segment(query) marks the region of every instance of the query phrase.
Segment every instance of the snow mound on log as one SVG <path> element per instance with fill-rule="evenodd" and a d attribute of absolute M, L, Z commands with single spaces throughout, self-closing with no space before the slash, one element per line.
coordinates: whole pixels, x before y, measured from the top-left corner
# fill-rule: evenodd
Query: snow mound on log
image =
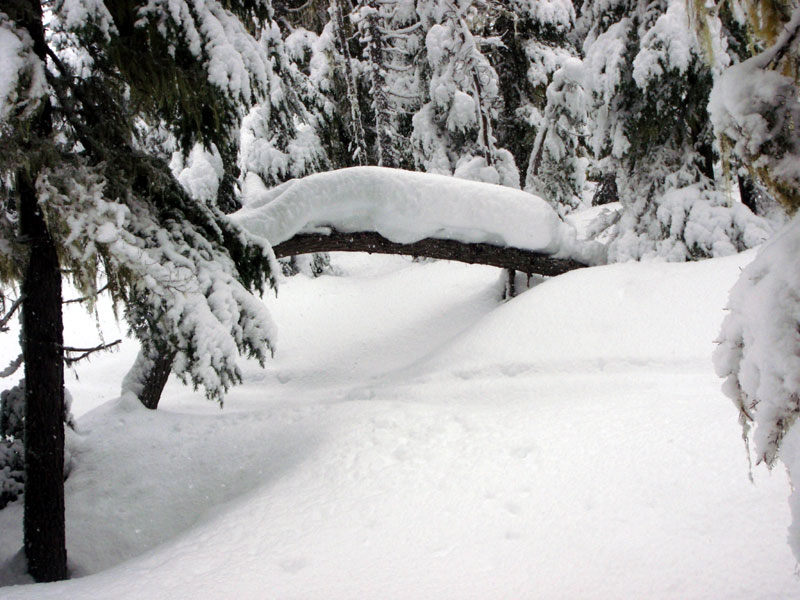
<path fill-rule="evenodd" d="M 593 264 L 604 262 L 602 246 L 576 240 L 575 228 L 563 221 L 551 207 L 540 197 L 512 188 L 438 175 L 378 167 L 356 167 L 310 175 L 268 190 L 256 175 L 249 174 L 244 187 L 245 206 L 230 217 L 244 228 L 275 246 L 299 233 L 324 231 L 327 227 L 347 233 L 373 230 L 393 242 L 407 244 L 427 238 L 450 239 L 466 243 L 485 243 L 522 249 L 560 257 L 567 257 Z"/>

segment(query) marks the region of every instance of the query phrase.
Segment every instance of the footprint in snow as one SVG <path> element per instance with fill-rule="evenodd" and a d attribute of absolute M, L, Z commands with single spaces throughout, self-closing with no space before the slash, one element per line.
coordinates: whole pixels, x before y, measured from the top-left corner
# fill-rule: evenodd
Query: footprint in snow
<path fill-rule="evenodd" d="M 286 558 L 278 563 L 282 570 L 288 573 L 296 573 L 302 570 L 308 566 L 308 561 L 305 559 L 300 557 Z"/>

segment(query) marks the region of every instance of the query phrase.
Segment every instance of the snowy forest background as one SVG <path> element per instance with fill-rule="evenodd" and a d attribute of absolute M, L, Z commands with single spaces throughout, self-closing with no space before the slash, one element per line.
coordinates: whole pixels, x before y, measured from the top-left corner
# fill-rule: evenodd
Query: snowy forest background
<path fill-rule="evenodd" d="M 110 297 L 141 349 L 121 388 L 154 409 L 170 372 L 219 401 L 243 376 L 239 355 L 266 362 L 275 346 L 275 325 L 258 295 L 275 286 L 279 271 L 319 275 L 336 269 L 327 254 L 276 263 L 268 241 L 228 217 L 253 195 L 313 173 L 363 165 L 399 168 L 506 186 L 540 196 L 564 219 L 598 205 L 583 235 L 602 246 L 602 262 L 651 261 L 683 262 L 724 257 L 762 246 L 733 289 L 713 362 L 740 414 L 745 437 L 757 462 L 784 461 L 793 480 L 799 482 L 800 344 L 800 221 L 791 217 L 800 202 L 798 70 L 800 11 L 795 2 L 663 0 L 536 1 L 532 0 L 242 0 L 56 1 L 4 0 L 0 6 L 0 176 L 3 208 L 0 219 L 3 330 L 20 314 L 22 353 L 0 374 L 9 378 L 24 367 L 25 381 L 3 393 L 0 456 L 3 505 L 15 502 L 25 486 L 25 551 L 31 575 L 39 582 L 66 577 L 64 534 L 37 526 L 63 509 L 64 427 L 63 369 L 97 349 L 65 346 L 61 316 L 63 278 L 90 308 Z M 793 493 L 790 545 L 800 557 L 800 494 Z"/>

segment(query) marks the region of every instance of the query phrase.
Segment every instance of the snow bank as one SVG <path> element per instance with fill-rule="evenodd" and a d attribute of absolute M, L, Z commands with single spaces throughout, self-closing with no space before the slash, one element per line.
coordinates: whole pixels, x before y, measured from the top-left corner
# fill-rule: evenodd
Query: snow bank
<path fill-rule="evenodd" d="M 576 271 L 545 281 L 494 311 L 417 367 L 432 373 L 450 373 L 469 380 L 497 375 L 554 374 L 614 371 L 631 369 L 676 368 L 695 371 L 708 369 L 728 292 L 746 264 L 753 259 L 754 251 L 734 256 L 691 263 L 623 263 Z"/>
<path fill-rule="evenodd" d="M 574 228 L 562 221 L 554 210 L 541 198 L 515 189 L 439 175 L 376 167 L 357 167 L 316 174 L 267 190 L 257 177 L 249 176 L 245 186 L 245 207 L 230 217 L 238 224 L 275 245 L 287 240 L 297 233 L 332 227 L 341 232 L 374 231 L 396 243 L 412 243 L 428 237 L 456 240 L 467 243 L 486 243 L 513 247 L 595 263 L 603 262 L 600 246 L 577 242 Z"/>

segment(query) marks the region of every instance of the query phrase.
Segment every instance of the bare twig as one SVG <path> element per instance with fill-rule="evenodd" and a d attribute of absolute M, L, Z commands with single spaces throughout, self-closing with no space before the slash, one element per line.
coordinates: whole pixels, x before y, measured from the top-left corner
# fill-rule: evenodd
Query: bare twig
<path fill-rule="evenodd" d="M 93 294 L 78 298 L 71 299 L 63 301 L 63 304 L 82 303 L 98 296 L 105 291 L 110 287 L 110 283 L 107 283 Z"/>
<path fill-rule="evenodd" d="M 64 359 L 65 364 L 69 366 L 78 362 L 97 352 L 108 350 L 120 344 L 122 340 L 120 339 L 107 344 L 103 344 L 90 348 L 86 348 L 64 347 L 63 349 L 65 353 L 75 353 L 80 352 L 81 354 L 76 357 L 69 357 L 65 356 Z"/>
<path fill-rule="evenodd" d="M 7 324 L 13 315 L 22 303 L 24 297 L 20 296 L 20 297 L 16 299 L 7 313 L 0 320 L 0 332 L 4 332 L 8 330 Z"/>

